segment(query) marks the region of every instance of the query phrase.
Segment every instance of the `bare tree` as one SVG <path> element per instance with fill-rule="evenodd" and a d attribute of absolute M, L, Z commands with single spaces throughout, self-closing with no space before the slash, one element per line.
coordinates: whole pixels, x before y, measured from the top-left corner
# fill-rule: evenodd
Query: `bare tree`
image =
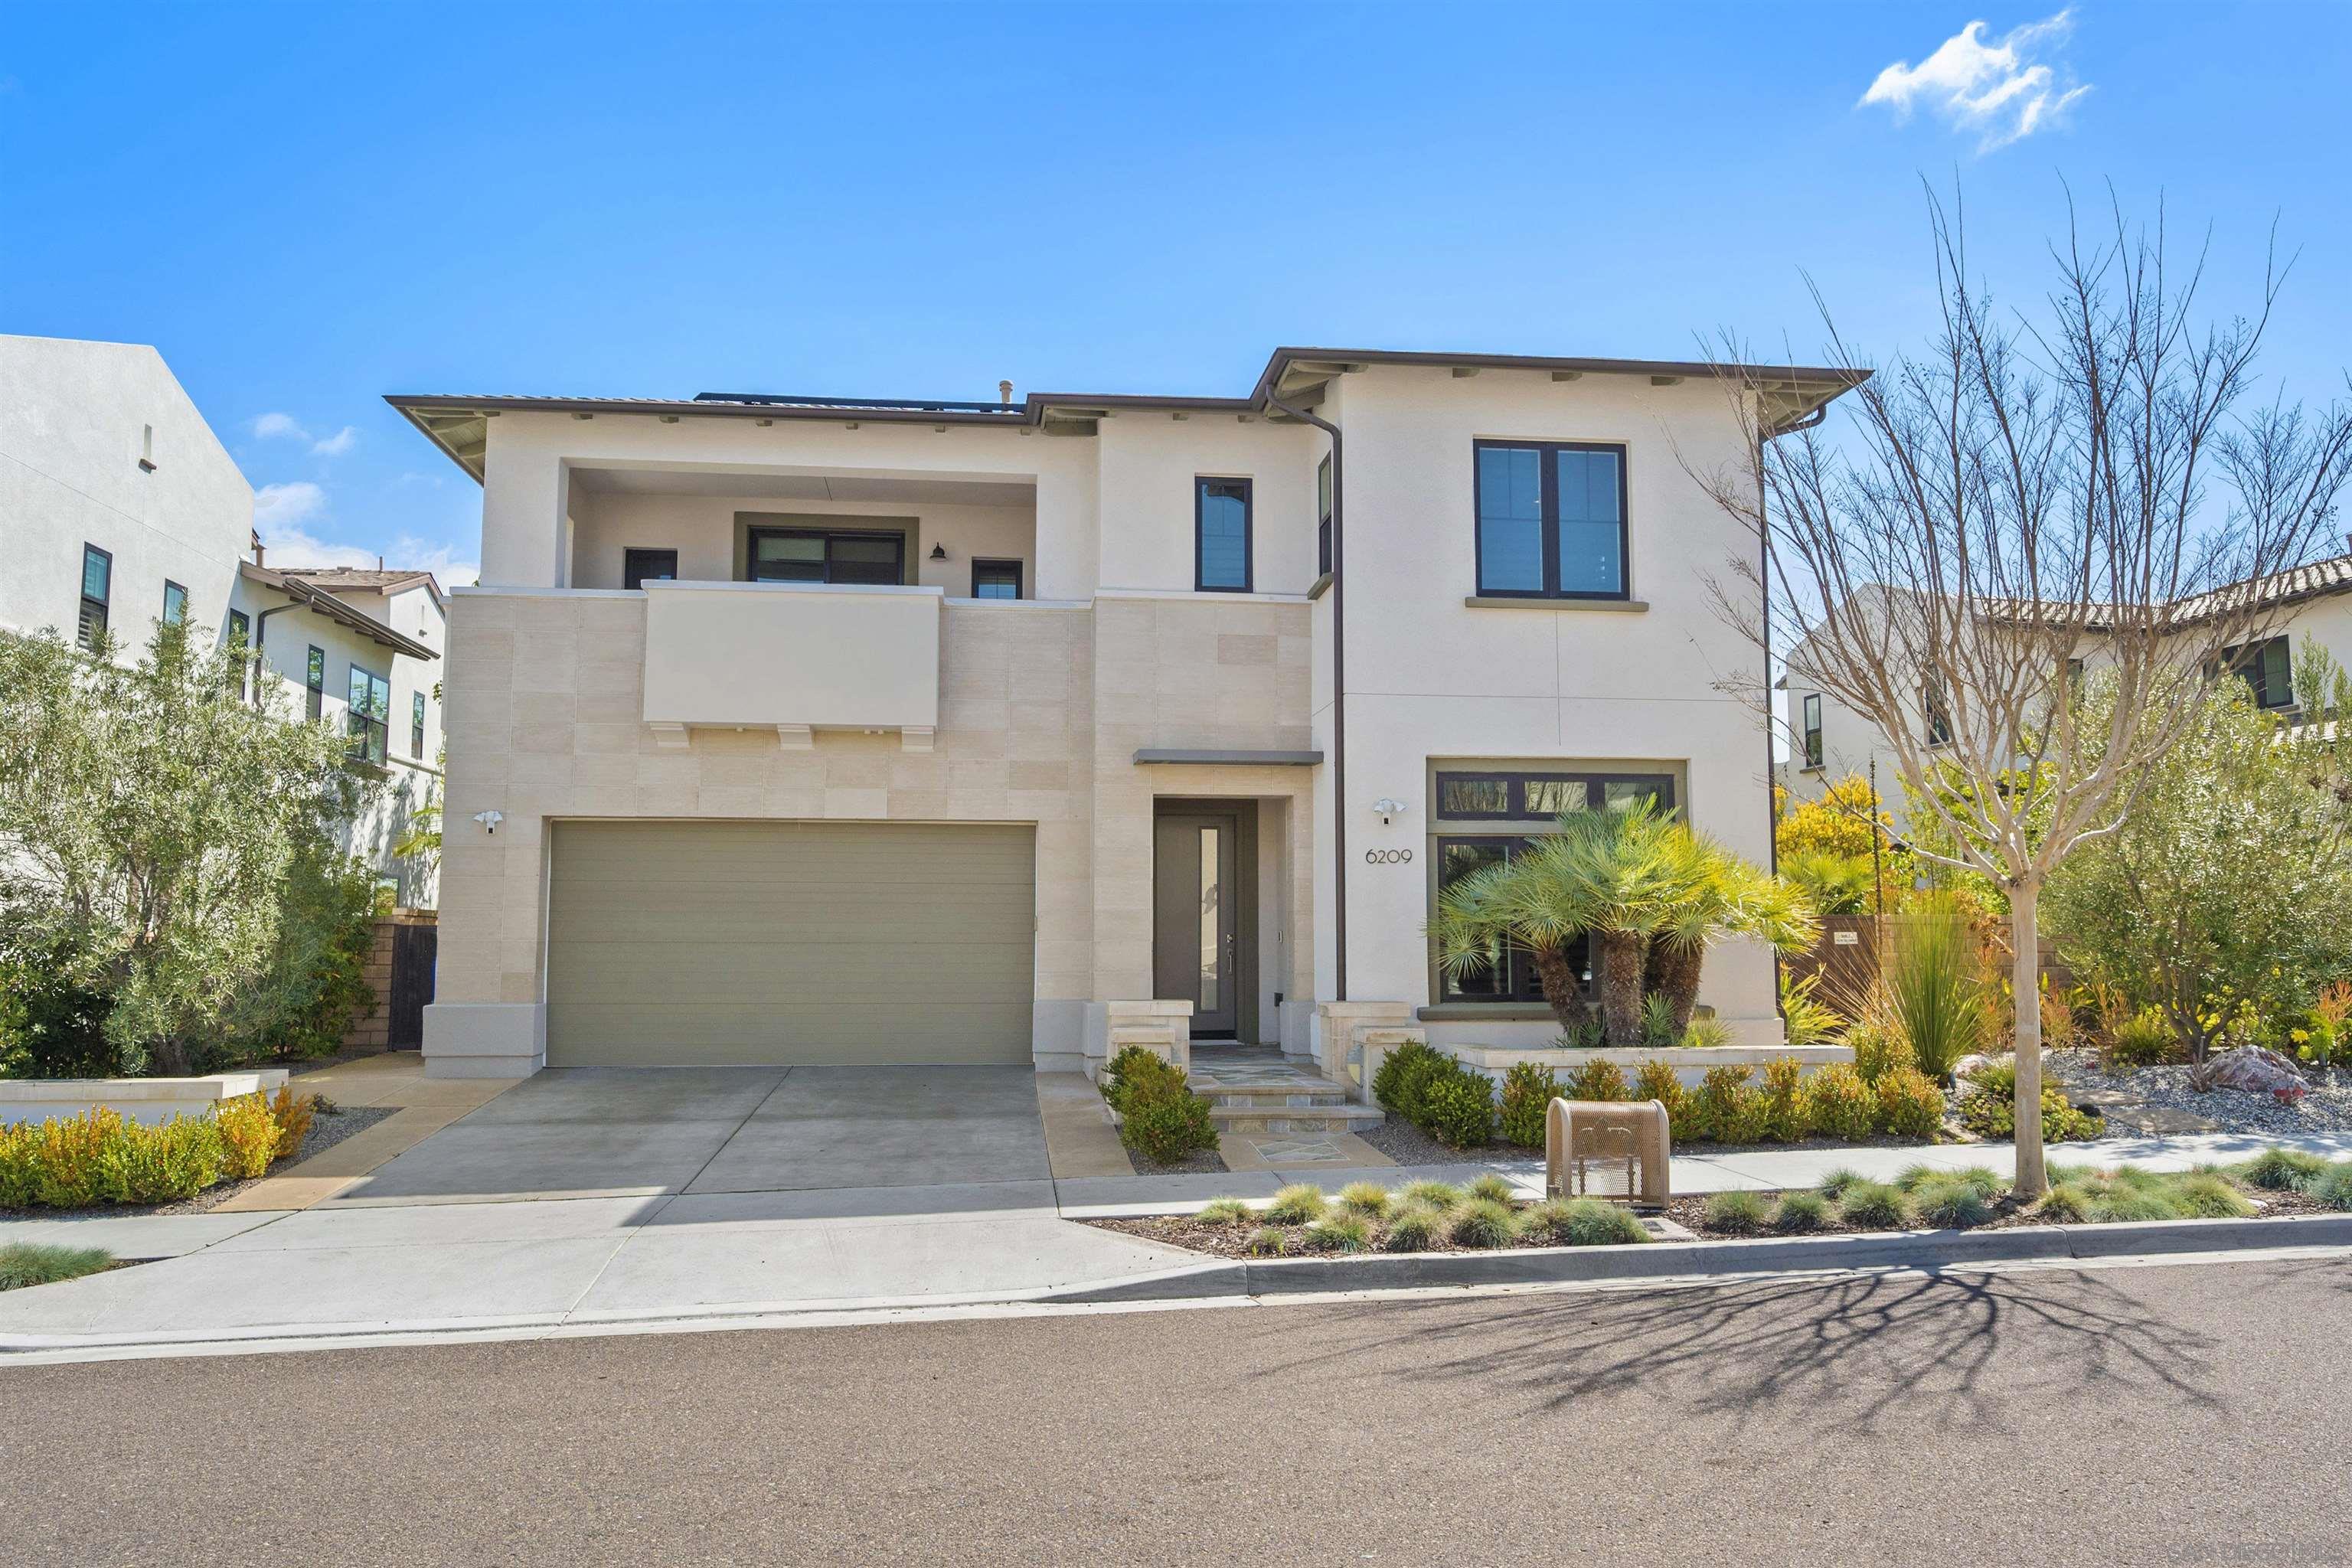
<path fill-rule="evenodd" d="M 1754 458 L 1745 470 L 1697 475 L 1718 503 L 1755 530 L 1760 548 L 1714 589 L 1720 612 L 1766 653 L 1806 642 L 1806 668 L 1822 689 L 1875 726 L 1939 847 L 1914 847 L 1930 858 L 1991 878 L 2009 900 L 2015 1024 L 2018 1192 L 2043 1190 L 2036 905 L 2048 877 L 2074 847 L 2116 828 L 2159 758 L 2206 702 L 2215 665 L 2263 634 L 2332 517 L 2352 458 L 2352 412 L 2340 402 L 2311 416 L 2282 400 L 2256 403 L 2253 364 L 2284 275 L 2267 268 L 2258 314 L 2213 322 L 2195 314 L 2204 255 L 2180 277 L 2169 271 L 2161 213 L 2153 230 L 2130 225 L 2118 206 L 2095 237 L 2072 214 L 2049 296 L 2032 315 L 2000 309 L 1968 270 L 1963 216 L 1929 195 L 1928 210 L 1942 315 L 1930 348 L 1873 371 L 1841 334 L 1817 289 L 1835 367 L 1858 379 L 1840 427 L 1773 426 L 1774 378 L 1737 352 L 1720 355 Z M 2081 733 L 2070 690 L 2088 665 L 2116 691 L 2102 733 Z"/>

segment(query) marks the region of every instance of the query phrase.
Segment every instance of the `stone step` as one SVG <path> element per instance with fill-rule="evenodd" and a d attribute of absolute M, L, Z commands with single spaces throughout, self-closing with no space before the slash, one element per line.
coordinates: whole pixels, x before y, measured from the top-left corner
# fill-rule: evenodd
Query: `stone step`
<path fill-rule="evenodd" d="M 1193 1080 L 1192 1090 L 1214 1105 L 1276 1107 L 1294 1106 L 1324 1106 L 1348 1103 L 1350 1095 L 1343 1086 L 1330 1080 L 1303 1079 L 1296 1083 L 1260 1085 L 1235 1085 Z"/>
<path fill-rule="evenodd" d="M 1343 1103 L 1305 1106 L 1211 1104 L 1211 1120 L 1221 1133 L 1326 1134 L 1335 1132 L 1352 1132 L 1383 1125 L 1387 1115 L 1380 1107 Z"/>

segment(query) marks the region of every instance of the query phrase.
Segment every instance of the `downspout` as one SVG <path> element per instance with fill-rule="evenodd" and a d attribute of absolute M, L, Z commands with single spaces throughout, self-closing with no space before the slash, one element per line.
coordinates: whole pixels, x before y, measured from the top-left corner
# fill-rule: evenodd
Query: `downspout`
<path fill-rule="evenodd" d="M 1348 1001 L 1348 914 L 1346 839 L 1346 737 L 1344 706 L 1344 560 L 1342 432 L 1337 426 L 1304 408 L 1286 403 L 1270 390 L 1265 400 L 1273 408 L 1323 431 L 1328 437 L 1331 470 L 1331 560 L 1329 590 L 1333 620 L 1332 714 L 1332 746 L 1334 879 L 1335 1001 Z"/>

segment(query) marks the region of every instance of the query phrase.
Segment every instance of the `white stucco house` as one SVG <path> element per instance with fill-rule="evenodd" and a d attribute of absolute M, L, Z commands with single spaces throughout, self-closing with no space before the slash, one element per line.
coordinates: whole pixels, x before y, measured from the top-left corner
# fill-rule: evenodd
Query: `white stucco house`
<path fill-rule="evenodd" d="M 435 892 L 430 867 L 392 854 L 415 809 L 438 795 L 445 596 L 430 574 L 266 566 L 254 530 L 254 493 L 237 466 L 152 346 L 0 335 L 0 631 L 29 636 L 47 629 L 91 646 L 104 631 L 121 658 L 136 658 L 160 618 L 187 618 L 217 643 L 243 637 L 255 660 L 247 693 L 271 680 L 297 709 L 341 726 L 353 736 L 355 764 L 381 773 L 385 785 L 375 806 L 352 826 L 349 840 L 404 905 L 430 906 Z"/>
<path fill-rule="evenodd" d="M 1241 395 L 1047 395 L 972 403 L 720 394 L 677 399 L 399 395 L 388 400 L 483 487 L 482 583 L 450 595 L 448 794 L 438 992 L 425 1026 L 429 1070 L 485 1076 L 592 1064 L 1019 1062 L 1067 1070 L 1181 1019 L 1192 1037 L 1274 1044 L 1334 1070 L 1356 1030 L 1385 1023 L 1450 1043 L 1544 1045 L 1558 1033 L 1531 975 L 1515 968 L 1460 991 L 1440 975 L 1423 927 L 1442 881 L 1510 853 L 1563 806 L 1660 797 L 1744 855 L 1769 853 L 1771 757 L 1762 711 L 1717 687 L 1754 654 L 1709 606 L 1708 584 L 1755 545 L 1685 468 L 1741 461 L 1741 424 L 1708 366 L 1663 362 L 1283 349 Z M 1702 999 L 1748 1044 L 1780 1039 L 1769 953 L 1737 944 L 1710 958 Z M 1836 372 L 1797 370 L 1778 380 L 1765 424 L 1802 418 L 1851 384 Z"/>

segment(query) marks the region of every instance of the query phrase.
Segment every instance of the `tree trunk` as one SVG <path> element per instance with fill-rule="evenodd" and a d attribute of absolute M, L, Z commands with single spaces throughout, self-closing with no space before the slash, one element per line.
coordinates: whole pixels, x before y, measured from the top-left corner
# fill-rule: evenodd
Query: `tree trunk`
<path fill-rule="evenodd" d="M 2015 1047 L 2015 1195 L 2025 1200 L 2039 1196 L 2046 1186 L 2041 1117 L 2042 1079 L 2037 913 L 2039 878 L 2027 878 L 2010 887 Z"/>
<path fill-rule="evenodd" d="M 1547 1001 L 1565 1032 L 1572 1036 L 1580 1033 L 1590 1023 L 1591 1008 L 1578 975 L 1559 949 L 1531 950 L 1532 962 Z"/>
<path fill-rule="evenodd" d="M 1642 989 L 1646 955 L 1646 938 L 1638 932 L 1598 931 L 1591 934 L 1596 952 L 1595 976 L 1606 1040 L 1612 1047 L 1635 1047 L 1641 1044 Z"/>
<path fill-rule="evenodd" d="M 1703 943 L 1685 945 L 1660 941 L 1654 942 L 1652 955 L 1653 986 L 1669 998 L 1673 1011 L 1674 1029 L 1678 1041 L 1689 1026 L 1696 1004 L 1706 949 Z"/>

